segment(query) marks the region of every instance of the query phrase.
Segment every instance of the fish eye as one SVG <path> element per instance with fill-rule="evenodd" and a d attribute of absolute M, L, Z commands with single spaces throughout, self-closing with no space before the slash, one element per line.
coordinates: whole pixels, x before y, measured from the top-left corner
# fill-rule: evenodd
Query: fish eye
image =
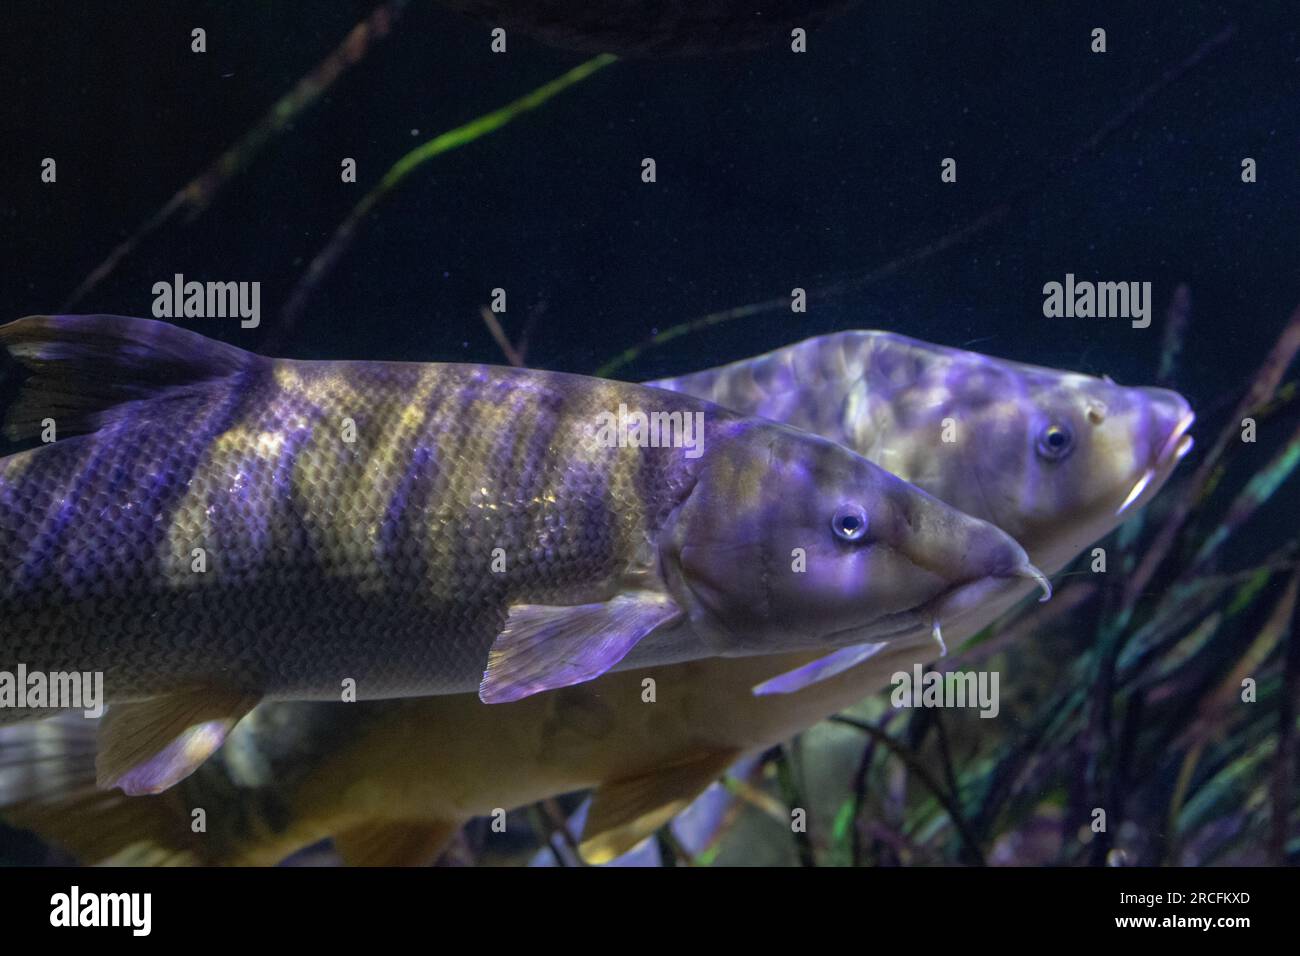
<path fill-rule="evenodd" d="M 1073 435 L 1067 426 L 1056 424 L 1050 424 L 1040 433 L 1037 443 L 1037 449 L 1040 456 L 1050 460 L 1059 460 L 1065 457 L 1071 450 L 1073 446 Z"/>
<path fill-rule="evenodd" d="M 866 512 L 860 505 L 841 505 L 835 513 L 832 519 L 832 529 L 835 535 L 842 540 L 852 542 L 861 540 L 866 534 L 868 523 Z"/>

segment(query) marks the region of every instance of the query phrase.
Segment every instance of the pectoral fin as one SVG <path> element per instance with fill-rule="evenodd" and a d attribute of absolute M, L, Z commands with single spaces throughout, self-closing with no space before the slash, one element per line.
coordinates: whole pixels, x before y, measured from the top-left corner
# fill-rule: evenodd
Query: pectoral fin
<path fill-rule="evenodd" d="M 801 667 L 774 677 L 754 687 L 753 694 L 760 695 L 791 693 L 845 671 L 872 657 L 887 645 L 883 642 L 850 645 Z"/>
<path fill-rule="evenodd" d="M 335 836 L 333 841 L 336 849 L 348 866 L 383 867 L 396 866 L 407 867 L 432 865 L 460 829 L 461 822 L 436 820 L 430 821 L 376 820 L 354 826 Z"/>
<path fill-rule="evenodd" d="M 683 810 L 728 769 L 742 755 L 739 749 L 706 750 L 669 767 L 657 767 L 645 774 L 605 783 L 595 791 L 584 829 L 579 852 L 588 863 L 606 863 L 632 849 Z"/>
<path fill-rule="evenodd" d="M 640 640 L 681 613 L 672 599 L 654 592 L 642 591 L 618 596 L 606 602 L 574 606 L 512 605 L 506 624 L 492 646 L 478 696 L 485 703 L 509 702 L 546 690 L 572 685 L 595 678 L 617 664 Z"/>
<path fill-rule="evenodd" d="M 189 775 L 220 747 L 229 731 L 259 701 L 256 696 L 237 691 L 206 687 L 182 691 L 137 702 L 113 704 L 109 708 L 100 727 L 96 771 L 97 785 L 107 790 L 118 786 L 128 795 L 152 794 L 164 791 Z"/>

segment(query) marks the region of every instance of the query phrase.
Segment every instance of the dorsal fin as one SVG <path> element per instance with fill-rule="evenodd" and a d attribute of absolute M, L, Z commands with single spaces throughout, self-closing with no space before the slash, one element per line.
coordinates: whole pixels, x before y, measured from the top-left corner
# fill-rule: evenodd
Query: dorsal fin
<path fill-rule="evenodd" d="M 5 412 L 3 423 L 6 436 L 16 441 L 38 434 L 43 418 L 56 419 L 60 435 L 85 434 L 102 426 L 130 403 L 190 393 L 193 389 L 269 360 L 238 348 L 160 321 L 109 315 L 31 316 L 0 326 L 0 346 L 25 372 L 17 398 Z"/>

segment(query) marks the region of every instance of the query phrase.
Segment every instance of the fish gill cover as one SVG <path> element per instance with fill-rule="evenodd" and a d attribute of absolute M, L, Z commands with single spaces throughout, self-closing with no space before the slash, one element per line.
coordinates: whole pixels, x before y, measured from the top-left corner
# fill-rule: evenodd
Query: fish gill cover
<path fill-rule="evenodd" d="M 2 862 L 783 865 L 1294 865 L 1300 858 L 1297 468 L 1300 463 L 1300 278 L 1295 271 L 1296 31 L 1282 3 L 1228 15 L 1216 3 L 1101 11 L 999 4 L 613 4 L 593 13 L 575 4 L 385 0 L 361 5 L 57 4 L 13 12 L 2 59 L 23 77 L 10 88 L 1 296 L 7 320 L 49 314 L 146 316 L 188 330 L 65 318 L 5 326 L 4 596 L 27 616 L 0 623 L 0 706 L 29 719 L 0 728 L 0 858 Z M 513 652 L 520 669 L 505 693 L 404 682 L 418 667 L 324 626 L 411 646 L 420 627 L 389 598 L 401 574 L 368 577 L 369 603 L 354 604 L 325 570 L 408 526 L 438 528 L 528 473 L 549 390 L 492 393 L 491 381 L 551 381 L 543 369 L 674 389 L 629 426 L 625 401 L 605 401 L 617 441 L 637 449 L 592 505 L 535 511 L 503 558 L 576 547 L 573 568 L 593 590 L 617 550 L 639 585 L 618 595 L 532 590 L 496 644 L 457 649 L 475 677 Z M 354 669 L 382 660 L 388 701 L 340 690 L 271 694 L 254 681 L 200 696 L 185 688 L 163 715 L 112 699 L 116 665 L 77 662 L 96 626 L 76 605 L 155 564 L 168 517 L 138 486 L 189 494 L 210 446 L 243 463 L 210 480 L 289 489 L 308 510 L 250 504 L 232 517 L 198 501 L 191 517 L 256 530 L 265 553 L 311 555 L 237 580 L 249 604 L 131 605 L 122 620 L 172 615 L 167 635 L 120 626 L 141 664 L 173 649 L 180 677 L 197 675 L 194 634 L 245 650 L 247 634 L 306 618 Z M 625 644 L 677 620 L 641 547 L 702 473 L 716 478 L 679 561 L 699 608 L 687 631 L 718 641 L 720 615 L 756 634 L 786 605 L 778 654 L 688 654 L 680 636 L 642 660 Z M 807 543 L 761 534 L 747 501 L 797 514 L 823 438 L 838 468 L 862 455 L 890 476 L 890 495 L 830 502 Z M 825 621 L 854 576 L 815 571 L 892 529 L 909 562 L 869 566 L 904 602 L 849 639 Z M 770 456 L 695 465 L 672 443 L 711 404 L 820 435 L 760 426 Z M 330 473 L 275 471 L 295 446 L 334 440 L 294 430 L 294 414 L 330 418 L 347 495 L 305 493 Z M 424 481 L 440 452 L 413 439 L 428 418 L 493 467 L 477 483 Z M 459 373 L 490 383 L 480 405 L 447 403 L 435 374 L 389 362 L 530 368 Z M 400 553 L 432 590 L 474 591 L 474 574 L 436 575 L 437 532 Z M 953 534 L 1007 548 L 956 584 Z M 538 440 L 553 492 L 590 463 Z M 52 640 L 63 652 L 55 681 L 22 658 Z M 104 542 L 108 521 L 140 522 L 141 538 Z M 344 513 L 371 492 L 384 523 Z M 76 689 L 74 713 L 52 714 L 53 694 Z M 1038 568 L 1051 577 L 1051 601 L 1036 602 Z M 287 665 L 259 655 L 268 687 Z M 76 615 L 41 644 L 38 624 Z M 168 560 L 199 560 L 172 535 Z M 554 643 L 572 674 L 555 679 Z M 613 384 L 608 395 L 664 395 Z M 627 652 L 624 670 L 594 676 Z"/>

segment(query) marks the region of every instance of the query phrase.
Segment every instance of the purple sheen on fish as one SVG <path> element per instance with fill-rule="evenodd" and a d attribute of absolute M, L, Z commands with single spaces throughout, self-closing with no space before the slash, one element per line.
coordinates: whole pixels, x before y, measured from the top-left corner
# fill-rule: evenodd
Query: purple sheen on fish
<path fill-rule="evenodd" d="M 151 320 L 90 316 L 23 319 L 0 329 L 0 341 L 29 374 L 7 427 L 20 438 L 53 419 L 59 440 L 0 460 L 0 613 L 5 621 L 3 660 L 46 670 L 103 670 L 108 701 L 162 699 L 173 720 L 187 698 L 221 689 L 231 698 L 338 699 L 351 687 L 359 699 L 460 692 L 484 685 L 486 698 L 504 700 L 590 678 L 614 666 L 643 666 L 707 656 L 764 654 L 897 638 L 928 627 L 937 609 L 986 581 L 1025 574 L 1023 549 L 998 529 L 954 510 L 836 444 L 762 419 L 743 417 L 683 394 L 559 373 L 471 365 L 272 360 Z M 702 423 L 693 446 L 600 440 L 598 425 L 622 408 Z M 852 543 L 835 537 L 831 518 L 848 501 L 869 516 L 870 534 Z M 515 615 L 547 620 L 541 630 L 509 625 Z"/>
<path fill-rule="evenodd" d="M 1035 570 L 1025 578 L 1036 582 L 1047 601 L 1052 585 L 1036 567 L 1055 573 L 1158 491 L 1192 443 L 1188 430 L 1196 418 L 1184 398 L 1166 389 L 1118 386 L 1111 380 L 994 358 L 881 331 L 849 331 L 816 337 L 754 358 L 650 384 L 704 398 L 744 414 L 757 415 L 799 427 L 842 444 L 966 513 L 998 525 L 1025 547 Z M 960 643 L 998 617 L 1030 589 L 1026 587 L 982 602 L 969 600 L 934 619 L 934 647 L 947 651 L 940 626 Z M 786 677 L 790 686 L 805 686 L 794 674 L 815 673 L 801 668 Z"/>
<path fill-rule="evenodd" d="M 887 645 L 881 642 L 848 646 L 803 666 L 763 682 L 753 689 L 756 695 L 791 693 L 850 669 L 878 654 Z"/>
<path fill-rule="evenodd" d="M 851 449 L 960 510 L 1001 527 L 1025 548 L 1035 566 L 1053 574 L 1118 523 L 1117 517 L 1140 507 L 1158 490 L 1190 447 L 1194 415 L 1184 397 L 1166 389 L 1121 386 L 1106 378 L 1036 366 L 929 343 L 886 331 L 847 331 L 816 337 L 754 358 L 650 384 L 703 398 L 742 414 L 762 416 L 818 434 Z"/>
<path fill-rule="evenodd" d="M 122 774 L 98 782 L 105 789 L 118 788 L 130 796 L 161 793 L 191 773 L 194 767 L 215 752 L 225 740 L 228 729 L 227 721 L 214 720 L 193 725 L 144 762 L 134 765 Z"/>
<path fill-rule="evenodd" d="M 275 863 L 294 850 L 367 821 L 404 817 L 449 835 L 470 817 L 616 781 L 637 780 L 676 805 L 691 798 L 697 779 L 680 779 L 677 769 L 702 751 L 757 754 L 887 685 L 890 675 L 940 655 L 928 630 L 918 631 L 843 671 L 788 693 L 753 694 L 752 688 L 816 661 L 814 652 L 731 659 L 703 659 L 660 668 L 607 674 L 591 682 L 488 708 L 468 694 L 352 706 L 284 702 L 260 705 L 236 727 L 222 751 L 184 784 L 181 807 L 210 805 L 232 791 L 239 794 L 235 813 L 223 814 L 201 841 L 193 841 L 183 813 L 173 814 L 162 798 L 151 798 L 130 828 L 113 822 L 111 803 L 101 811 L 62 801 L 85 778 L 67 764 L 86 748 L 74 740 L 62 756 L 58 731 L 85 735 L 86 720 L 4 728 L 4 754 L 19 772 L 0 776 L 0 802 L 10 803 L 42 785 L 48 799 L 27 804 L 16 818 L 72 847 L 88 840 L 92 862 L 123 847 L 119 860 L 198 858 L 212 862 Z M 880 454 L 937 497 L 961 490 L 969 459 L 931 448 L 934 420 L 907 412 L 922 404 L 906 385 L 882 380 L 882 370 L 910 363 L 939 415 L 964 423 L 973 447 L 993 447 L 1007 417 L 1026 422 L 1075 414 L 1078 404 L 1106 395 L 1086 376 L 963 353 L 880 331 L 828 335 L 699 376 L 701 394 L 713 394 L 721 377 L 753 409 L 766 394 L 747 385 L 746 366 L 799 373 L 782 389 L 770 388 L 769 414 L 779 405 L 829 437 L 854 436 L 854 448 Z M 1144 500 L 1158 492 L 1172 468 L 1163 455 L 1140 452 L 1141 429 L 1128 431 L 1105 429 L 1106 440 L 1081 442 L 1065 458 L 1013 455 L 1017 467 L 1106 476 L 1098 498 L 1062 493 L 1047 501 L 1011 498 L 999 517 L 1025 534 L 1032 558 L 1040 562 L 1096 540 L 1119 524 L 1118 508 L 1149 468 L 1155 471 L 1139 493 Z M 949 641 L 960 641 L 1011 604 L 1022 589 L 1008 578 L 978 594 L 980 607 L 951 610 L 943 623 Z M 943 387 L 943 365 L 983 368 L 1028 406 L 1019 412 L 984 402 L 977 390 Z M 51 731 L 39 752 L 40 767 L 23 766 L 24 743 L 13 736 Z M 1186 448 L 1187 414 L 1170 426 L 1166 446 Z M 650 832 L 627 820 L 611 853 Z M 1087 478 L 1059 475 L 1038 485 L 1085 486 Z M 657 703 L 649 708 L 641 697 L 646 676 L 657 683 Z M 1122 389 L 1121 404 L 1140 405 L 1146 395 L 1137 389 Z M 57 780 L 35 771 L 49 766 L 59 759 Z M 870 380 L 870 402 L 853 382 Z M 1023 428 L 1023 440 L 1036 446 L 1036 432 Z M 901 358 L 892 364 L 882 353 L 898 349 Z M 1032 379 L 1017 385 L 1022 367 Z M 583 841 L 605 835 L 587 830 Z"/>
<path fill-rule="evenodd" d="M 484 704 L 514 701 L 552 687 L 566 686 L 590 680 L 622 660 L 641 639 L 680 613 L 673 601 L 653 595 L 635 596 L 621 595 L 610 601 L 576 608 L 527 605 L 512 606 L 502 632 L 493 643 L 479 695 Z"/>

